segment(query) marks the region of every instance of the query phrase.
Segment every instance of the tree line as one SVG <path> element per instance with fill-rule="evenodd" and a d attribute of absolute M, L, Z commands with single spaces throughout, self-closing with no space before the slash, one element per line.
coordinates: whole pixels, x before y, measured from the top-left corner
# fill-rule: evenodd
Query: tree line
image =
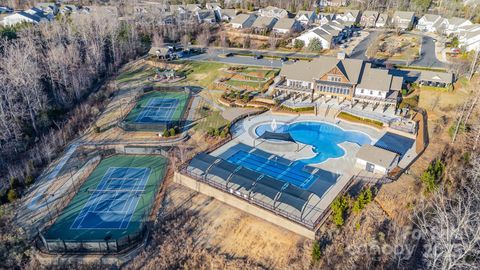
<path fill-rule="evenodd" d="M 136 29 L 113 16 L 99 12 L 88 14 L 76 14 L 66 17 L 58 17 L 55 21 L 34 26 L 24 25 L 2 30 L 2 39 L 0 39 L 0 55 L 2 62 L 0 69 L 0 189 L 21 189 L 26 180 L 37 176 L 40 169 L 54 158 L 60 149 L 83 129 L 88 127 L 88 122 L 96 113 L 90 108 L 93 104 L 84 102 L 90 94 L 101 86 L 105 78 L 113 74 L 124 63 L 146 50 Z M 4 33 L 10 33 L 5 38 Z"/>

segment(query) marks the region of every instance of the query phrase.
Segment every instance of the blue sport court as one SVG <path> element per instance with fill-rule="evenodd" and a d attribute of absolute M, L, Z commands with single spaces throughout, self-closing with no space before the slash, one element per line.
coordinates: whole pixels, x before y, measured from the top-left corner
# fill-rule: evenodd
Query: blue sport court
<path fill-rule="evenodd" d="M 309 188 L 311 184 L 318 180 L 319 176 L 311 172 L 304 170 L 306 164 L 300 161 L 295 161 L 293 162 L 273 155 L 271 158 L 264 157 L 240 150 L 234 154 L 227 158 L 228 161 L 238 165 L 244 166 L 246 168 L 292 184 L 298 187 L 305 189 Z"/>
<path fill-rule="evenodd" d="M 156 98 L 151 98 L 147 104 L 140 113 L 135 120 L 136 123 L 149 123 L 166 122 L 171 120 L 179 104 L 179 100 L 175 98 L 166 98 L 154 97 Z"/>
<path fill-rule="evenodd" d="M 141 197 L 144 193 L 146 184 L 149 178 L 150 172 L 150 168 L 134 167 L 110 167 L 106 172 L 97 186 L 94 190 L 85 190 L 80 192 L 92 192 L 84 206 L 72 224 L 70 229 L 126 229 Z"/>

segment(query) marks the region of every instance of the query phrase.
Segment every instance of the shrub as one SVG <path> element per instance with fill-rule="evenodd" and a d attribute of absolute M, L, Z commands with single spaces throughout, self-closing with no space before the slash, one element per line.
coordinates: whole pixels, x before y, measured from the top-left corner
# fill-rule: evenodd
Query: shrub
<path fill-rule="evenodd" d="M 175 136 L 176 134 L 176 130 L 174 128 L 170 128 L 169 130 L 170 136 Z"/>
<path fill-rule="evenodd" d="M 25 185 L 27 186 L 31 186 L 29 185 L 33 184 L 34 180 L 34 177 L 31 175 L 27 175 L 27 177 L 25 179 Z"/>
<path fill-rule="evenodd" d="M 437 159 L 431 163 L 428 167 L 426 171 L 422 174 L 421 179 L 424 185 L 424 194 L 428 194 L 434 191 L 438 188 L 438 182 L 439 180 L 442 176 L 444 172 L 445 166 L 441 160 Z"/>
<path fill-rule="evenodd" d="M 319 261 L 321 258 L 321 251 L 319 243 L 316 240 L 313 245 L 312 250 L 311 257 L 312 255 L 312 261 L 315 262 Z"/>
<path fill-rule="evenodd" d="M 322 48 L 322 46 L 321 42 L 318 38 L 315 38 L 311 39 L 308 46 L 308 50 L 312 52 L 321 52 Z"/>
<path fill-rule="evenodd" d="M 331 208 L 332 208 L 333 216 L 332 214 L 334 224 L 338 226 L 342 226 L 344 224 L 346 212 L 348 208 L 348 201 L 346 196 L 340 196 L 342 197 L 337 197 L 333 202 Z"/>
<path fill-rule="evenodd" d="M 167 130 L 169 129 L 165 129 L 163 132 L 162 136 L 165 137 L 169 137 L 170 135 L 169 131 Z"/>
<path fill-rule="evenodd" d="M 294 42 L 294 48 L 297 49 L 302 49 L 305 45 L 304 41 L 297 39 Z"/>
<path fill-rule="evenodd" d="M 94 133 L 100 133 L 100 127 L 99 127 L 95 125 L 93 128 Z"/>
<path fill-rule="evenodd" d="M 8 191 L 7 198 L 9 202 L 11 202 L 15 201 L 18 197 L 18 195 L 15 189 L 11 189 Z"/>
<path fill-rule="evenodd" d="M 352 212 L 358 213 L 369 203 L 372 201 L 372 192 L 370 188 L 365 188 L 367 189 L 362 190 L 357 198 L 353 204 L 352 210 L 354 211 Z"/>

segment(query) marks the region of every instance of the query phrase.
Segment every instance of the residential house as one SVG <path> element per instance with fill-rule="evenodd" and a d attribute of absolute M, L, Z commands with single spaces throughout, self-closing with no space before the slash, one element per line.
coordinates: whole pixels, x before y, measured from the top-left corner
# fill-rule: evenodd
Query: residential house
<path fill-rule="evenodd" d="M 453 81 L 454 77 L 452 73 L 443 72 L 431 71 L 421 71 L 421 73 L 417 81 L 420 85 L 432 86 L 437 87 L 448 87 L 453 84 Z"/>
<path fill-rule="evenodd" d="M 267 7 L 262 9 L 259 9 L 258 14 L 259 16 L 264 17 L 268 17 L 280 19 L 281 18 L 288 18 L 289 16 L 289 14 L 287 10 L 276 7 L 270 6 Z"/>
<path fill-rule="evenodd" d="M 182 14 L 187 13 L 187 10 L 185 5 L 170 5 L 170 12 L 174 13 L 175 14 Z"/>
<path fill-rule="evenodd" d="M 200 10 L 195 12 L 195 14 L 197 18 L 199 23 L 207 23 L 212 24 L 217 22 L 217 15 L 214 10 L 210 10 L 206 9 L 208 10 Z"/>
<path fill-rule="evenodd" d="M 316 13 L 313 11 L 308 11 L 302 10 L 296 13 L 295 20 L 296 20 L 302 24 L 302 25 L 307 26 L 316 21 L 317 17 Z"/>
<path fill-rule="evenodd" d="M 222 10 L 221 9 L 220 3 L 210 2 L 211 3 L 206 3 L 205 8 L 211 10 L 220 10 L 218 9 Z"/>
<path fill-rule="evenodd" d="M 233 18 L 230 23 L 233 29 L 234 28 L 239 29 L 250 28 L 253 24 L 257 18 L 257 16 L 252 14 L 240 14 Z"/>
<path fill-rule="evenodd" d="M 302 41 L 305 45 L 305 47 L 308 47 L 310 43 L 313 39 L 318 39 L 320 42 L 323 49 L 331 49 L 332 47 L 343 39 L 342 31 L 337 28 L 334 24 L 325 24 L 325 25 L 317 27 L 308 31 L 297 37 L 292 40 L 292 44 L 295 44 L 295 41 L 298 40 Z"/>
<path fill-rule="evenodd" d="M 347 10 L 342 14 L 337 14 L 336 19 L 340 19 L 345 22 L 351 23 L 352 24 L 359 23 L 361 16 L 361 14 L 359 10 Z"/>
<path fill-rule="evenodd" d="M 469 20 L 463 18 L 453 17 L 452 18 L 448 18 L 444 19 L 445 29 L 445 33 L 448 35 L 458 33 L 461 28 L 465 26 L 472 25 L 473 23 Z"/>
<path fill-rule="evenodd" d="M 361 26 L 366 28 L 371 27 L 375 27 L 379 14 L 377 11 L 364 11 L 361 16 L 360 23 Z"/>
<path fill-rule="evenodd" d="M 219 15 L 219 19 L 222 21 L 230 21 L 234 18 L 239 14 L 239 11 L 235 9 L 223 9 L 218 11 Z"/>
<path fill-rule="evenodd" d="M 171 48 L 165 47 L 151 47 L 148 53 L 148 54 L 153 56 L 157 58 L 162 60 L 166 60 L 174 58 L 173 55 L 173 51 Z"/>
<path fill-rule="evenodd" d="M 426 32 L 436 32 L 440 31 L 443 24 L 443 18 L 439 15 L 430 14 L 426 14 L 420 18 L 417 23 L 416 28 L 419 30 Z"/>
<path fill-rule="evenodd" d="M 393 16 L 392 21 L 394 27 L 400 29 L 405 30 L 409 29 L 413 26 L 414 20 L 415 17 L 414 12 L 404 11 L 396 11 Z"/>
<path fill-rule="evenodd" d="M 336 15 L 333 13 L 318 13 L 317 16 L 316 23 L 323 25 L 328 23 L 336 19 Z"/>
<path fill-rule="evenodd" d="M 254 32 L 264 34 L 272 30 L 274 26 L 278 19 L 274 17 L 263 17 L 261 16 L 257 18 L 252 25 L 251 29 L 252 28 Z"/>
<path fill-rule="evenodd" d="M 300 23 L 295 20 L 296 19 L 284 18 L 280 18 L 282 19 L 278 19 L 278 20 L 273 27 L 273 32 L 282 34 L 286 34 L 292 32 L 296 32 L 300 30 L 301 28 Z"/>
<path fill-rule="evenodd" d="M 464 26 L 460 28 L 459 29 L 458 38 L 460 46 L 461 47 L 463 48 L 467 51 L 480 51 L 480 24 L 473 24 L 471 25 Z"/>
<path fill-rule="evenodd" d="M 202 9 L 200 5 L 196 4 L 189 4 L 185 5 L 185 11 L 191 12 L 193 13 L 201 10 Z"/>
<path fill-rule="evenodd" d="M 385 27 L 388 23 L 388 14 L 386 13 L 383 13 L 379 14 L 378 18 L 375 24 L 375 27 L 380 28 Z"/>
<path fill-rule="evenodd" d="M 154 2 L 142 2 L 134 6 L 133 9 L 134 15 L 142 15 L 150 13 L 151 14 L 158 14 L 171 11 L 170 10 L 170 6 L 167 4 L 160 3 Z"/>
<path fill-rule="evenodd" d="M 295 96 L 308 97 L 313 100 L 323 97 L 345 100 L 350 100 L 352 105 L 357 102 L 363 102 L 373 104 L 381 104 L 387 107 L 397 105 L 399 93 L 404 78 L 390 75 L 387 70 L 379 70 L 371 68 L 371 64 L 359 59 L 346 59 L 340 55 L 336 57 L 321 56 L 309 62 L 305 61 L 300 61 L 290 64 L 283 65 L 280 75 L 280 79 L 274 86 L 279 93 L 289 96 Z M 356 96 L 357 86 L 360 94 Z"/>
<path fill-rule="evenodd" d="M 345 6 L 349 3 L 348 2 L 347 0 L 318 0 L 317 2 L 317 6 L 320 7 L 324 8 L 325 7 L 336 7 Z"/>
<path fill-rule="evenodd" d="M 381 174 L 383 175 L 387 174 L 391 171 L 397 166 L 400 159 L 398 154 L 370 144 L 366 144 L 361 146 L 356 155 L 356 162 L 355 166 L 360 169 L 364 170 L 371 173 Z"/>
<path fill-rule="evenodd" d="M 51 13 L 54 15 L 58 14 L 60 5 L 59 5 L 55 3 L 37 3 L 35 7 L 41 10 L 45 13 Z"/>
<path fill-rule="evenodd" d="M 2 23 L 5 26 L 12 26 L 21 23 L 27 23 L 38 24 L 38 23 L 52 20 L 54 16 L 53 15 L 52 13 L 46 13 L 41 10 L 37 8 L 32 8 L 27 10 L 18 12 L 4 17 Z"/>
<path fill-rule="evenodd" d="M 5 14 L 14 12 L 12 11 L 14 10 L 10 8 L 5 6 L 0 6 L 0 14 Z"/>

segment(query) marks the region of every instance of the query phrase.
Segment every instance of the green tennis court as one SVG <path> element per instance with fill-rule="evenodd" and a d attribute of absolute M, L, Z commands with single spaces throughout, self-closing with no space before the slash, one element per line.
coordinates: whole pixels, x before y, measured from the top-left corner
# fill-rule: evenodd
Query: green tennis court
<path fill-rule="evenodd" d="M 70 203 L 63 211 L 52 226 L 43 237 L 47 240 L 80 241 L 104 241 L 108 239 L 115 240 L 137 234 L 141 229 L 144 218 L 148 215 L 151 209 L 155 195 L 165 175 L 167 164 L 167 159 L 160 156 L 132 155 L 116 155 L 102 160 L 81 187 Z"/>
<path fill-rule="evenodd" d="M 167 92 L 153 91 L 143 95 L 138 101 L 136 105 L 129 113 L 123 121 L 127 123 L 140 124 L 167 124 L 171 122 L 181 121 L 188 102 L 189 94 L 185 92 Z"/>

